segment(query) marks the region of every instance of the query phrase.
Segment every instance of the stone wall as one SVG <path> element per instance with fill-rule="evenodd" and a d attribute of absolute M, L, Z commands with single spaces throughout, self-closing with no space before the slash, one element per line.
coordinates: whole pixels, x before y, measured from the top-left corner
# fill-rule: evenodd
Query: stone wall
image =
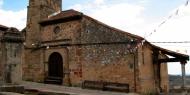
<path fill-rule="evenodd" d="M 49 43 L 46 44 L 52 45 L 56 45 L 61 44 L 58 42 L 62 42 L 60 41 L 64 42 L 64 41 L 68 43 L 69 41 L 69 44 L 75 44 L 79 43 L 80 39 L 76 39 L 80 36 L 81 26 L 81 25 L 80 21 L 71 21 L 67 22 L 61 23 L 50 25 L 48 25 L 42 28 L 42 42 L 47 42 L 47 41 L 51 42 L 51 44 Z M 59 33 L 55 33 L 55 28 L 57 27 L 61 28 L 60 29 Z M 61 43 L 63 44 L 65 44 L 65 43 Z"/>
<path fill-rule="evenodd" d="M 108 26 L 101 23 L 93 19 L 88 17 L 84 17 L 82 21 L 82 29 L 80 38 L 81 40 L 81 44 L 85 44 L 79 48 L 78 47 L 78 52 L 76 56 L 78 56 L 81 62 L 77 62 L 82 65 L 82 81 L 86 80 L 101 81 L 113 82 L 122 83 L 128 83 L 130 86 L 130 91 L 134 91 L 136 87 L 135 86 L 137 85 L 135 80 L 136 72 L 136 67 L 135 67 L 137 60 L 136 41 L 139 39 L 133 36 L 135 35 L 131 35 L 127 33 Z"/>
<path fill-rule="evenodd" d="M 44 64 L 42 60 L 43 56 L 43 51 L 41 50 L 29 49 L 25 49 L 24 51 L 24 55 L 25 54 L 23 59 L 25 60 L 23 66 L 22 64 L 23 74 L 23 80 L 31 81 L 42 82 L 43 82 L 44 78 Z"/>
<path fill-rule="evenodd" d="M 25 80 L 29 80 L 34 81 L 43 82 L 44 78 L 44 71 L 43 54 L 43 49 L 39 49 L 39 47 L 41 47 L 42 28 L 39 23 L 41 21 L 48 18 L 48 16 L 52 14 L 61 10 L 62 3 L 62 0 L 29 0 L 29 2 L 27 18 L 26 35 L 24 55 L 23 60 L 24 61 L 23 68 L 23 79 Z M 38 72 L 38 73 L 35 72 L 39 71 Z"/>
<path fill-rule="evenodd" d="M 82 56 L 81 55 L 82 71 L 82 80 L 102 81 L 111 82 L 124 83 L 129 84 L 130 88 L 130 92 L 134 90 L 134 73 L 135 69 L 134 67 L 136 54 L 135 56 L 134 53 L 129 52 L 129 51 L 126 47 L 128 46 L 126 45 L 95 45 L 93 46 L 86 46 L 81 48 L 81 52 Z"/>
<path fill-rule="evenodd" d="M 21 62 L 22 58 L 21 60 L 22 57 L 23 47 L 22 43 L 6 43 L 6 47 L 5 45 L 6 50 L 4 51 L 6 51 L 6 55 L 3 56 L 6 56 L 6 64 L 4 68 L 5 72 L 10 72 L 10 75 L 11 83 L 16 84 L 17 84 L 21 83 L 22 77 L 22 60 Z M 8 71 L 5 70 L 8 69 Z"/>
<path fill-rule="evenodd" d="M 138 54 L 138 60 L 139 76 L 140 92 L 155 92 L 156 87 L 155 83 L 154 70 L 153 61 L 153 57 L 152 53 L 153 53 L 150 46 L 146 44 L 142 45 L 144 46 L 139 47 Z"/>
<path fill-rule="evenodd" d="M 130 43 L 135 42 L 141 39 L 140 37 L 133 35 L 123 31 L 117 29 L 110 26 L 104 24 L 94 19 L 87 16 L 84 16 L 82 20 L 82 28 L 81 35 L 80 40 L 81 38 L 81 43 L 104 43 L 121 42 L 126 42 Z"/>
<path fill-rule="evenodd" d="M 3 38 L 6 36 L 4 36 L 0 38 L 5 40 L 1 40 L 0 47 L 0 70 L 1 68 L 0 73 L 0 81 L 4 81 L 4 83 L 19 84 L 22 80 L 22 62 L 23 46 L 22 42 L 12 42 Z M 8 38 L 6 39 L 11 39 L 11 35 L 10 37 L 9 35 L 10 38 Z M 19 38 L 17 35 L 15 38 L 17 37 Z M 10 32 L 9 34 L 11 34 Z"/>

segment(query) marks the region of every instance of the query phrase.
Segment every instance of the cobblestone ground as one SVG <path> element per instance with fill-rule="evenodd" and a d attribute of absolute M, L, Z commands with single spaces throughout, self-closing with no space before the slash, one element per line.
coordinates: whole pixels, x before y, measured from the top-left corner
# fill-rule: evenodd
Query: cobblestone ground
<path fill-rule="evenodd" d="M 123 93 L 111 92 L 105 91 L 91 90 L 83 89 L 75 87 L 68 87 L 53 85 L 45 84 L 30 82 L 26 82 L 26 81 L 21 84 L 24 85 L 26 89 L 33 89 L 33 90 L 35 89 L 41 92 L 50 92 L 59 93 L 63 93 L 71 95 L 137 95 L 139 94 L 131 93 Z"/>

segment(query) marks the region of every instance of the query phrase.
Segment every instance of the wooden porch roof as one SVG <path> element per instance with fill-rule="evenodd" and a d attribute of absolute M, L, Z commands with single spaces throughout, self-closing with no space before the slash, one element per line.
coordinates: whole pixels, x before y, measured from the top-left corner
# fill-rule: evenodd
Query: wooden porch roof
<path fill-rule="evenodd" d="M 189 55 L 184 54 L 176 52 L 166 49 L 159 47 L 155 45 L 151 44 L 153 48 L 153 50 L 155 50 L 161 52 L 163 54 L 168 55 L 173 57 L 174 58 L 169 58 L 169 57 L 165 59 L 159 59 L 159 62 L 163 63 L 164 62 L 185 62 L 189 60 Z"/>

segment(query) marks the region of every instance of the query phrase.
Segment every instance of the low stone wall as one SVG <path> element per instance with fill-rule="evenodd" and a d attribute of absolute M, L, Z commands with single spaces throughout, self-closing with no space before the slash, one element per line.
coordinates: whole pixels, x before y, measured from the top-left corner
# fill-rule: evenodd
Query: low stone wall
<path fill-rule="evenodd" d="M 11 92 L 20 93 L 24 93 L 24 86 L 20 86 L 12 85 L 6 85 L 4 86 L 0 86 L 0 92 Z"/>

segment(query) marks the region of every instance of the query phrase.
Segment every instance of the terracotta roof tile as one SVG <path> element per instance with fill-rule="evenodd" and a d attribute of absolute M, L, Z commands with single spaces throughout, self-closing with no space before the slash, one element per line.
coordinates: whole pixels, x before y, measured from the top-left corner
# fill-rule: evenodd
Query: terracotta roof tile
<path fill-rule="evenodd" d="M 74 17 L 78 16 L 82 16 L 82 13 L 74 10 L 72 9 L 70 10 L 63 11 L 61 12 L 56 14 L 56 13 L 53 14 L 48 17 L 48 18 L 41 21 L 40 24 L 43 24 L 49 22 L 54 22 L 58 20 L 71 18 Z"/>
<path fill-rule="evenodd" d="M 89 16 L 85 15 L 84 16 L 84 17 L 93 21 L 108 28 L 114 30 L 113 32 L 119 32 L 124 34 L 125 35 L 129 35 L 129 36 L 137 38 L 139 40 L 143 40 L 145 39 L 137 35 L 124 31 L 116 28 L 103 23 Z"/>
<path fill-rule="evenodd" d="M 83 13 L 76 11 L 72 9 L 70 10 L 63 11 L 59 13 L 54 15 L 55 16 L 50 16 L 50 17 L 40 22 L 40 24 L 42 24 L 46 23 L 50 24 L 50 22 L 56 22 L 56 20 L 67 19 L 77 16 L 82 16 L 92 20 L 92 21 L 96 21 L 95 22 L 100 24 L 111 29 L 116 31 L 126 33 L 124 34 L 130 35 L 139 39 L 143 40 L 143 38 L 139 36 L 126 32 L 115 28 L 105 24 L 89 16 L 83 14 Z"/>

